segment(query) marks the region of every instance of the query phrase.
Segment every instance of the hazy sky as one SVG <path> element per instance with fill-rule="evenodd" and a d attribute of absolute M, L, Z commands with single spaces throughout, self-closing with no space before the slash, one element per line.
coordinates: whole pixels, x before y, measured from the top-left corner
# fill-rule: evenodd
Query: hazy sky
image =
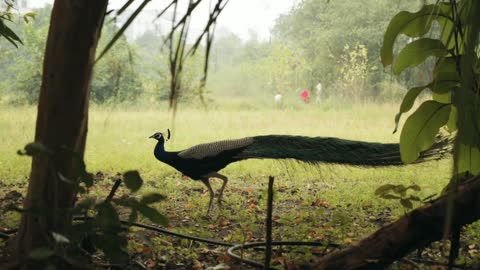
<path fill-rule="evenodd" d="M 279 15 L 288 11 L 299 0 L 230 0 L 224 11 L 219 18 L 219 27 L 226 28 L 243 38 L 247 38 L 249 34 L 249 29 L 256 31 L 261 39 L 268 39 L 269 35 L 269 29 L 273 26 L 275 18 Z M 148 4 L 147 8 L 152 9 L 159 9 L 168 1 L 164 0 L 154 0 Z M 118 8 L 126 0 L 110 0 L 110 8 Z M 45 3 L 52 3 L 54 0 L 31 0 L 30 3 L 37 5 L 42 5 Z M 208 5 L 209 0 L 205 0 L 204 3 Z M 137 0 L 137 2 L 142 2 L 141 0 Z M 214 3 L 215 3 L 215 0 L 210 0 Z"/>
<path fill-rule="evenodd" d="M 248 31 L 251 29 L 257 32 L 261 38 L 268 38 L 269 30 L 274 24 L 275 19 L 282 13 L 287 13 L 294 4 L 299 1 L 295 0 L 230 0 L 224 11 L 224 14 L 221 14 L 219 18 L 219 25 L 227 28 L 244 38 L 248 37 Z"/>

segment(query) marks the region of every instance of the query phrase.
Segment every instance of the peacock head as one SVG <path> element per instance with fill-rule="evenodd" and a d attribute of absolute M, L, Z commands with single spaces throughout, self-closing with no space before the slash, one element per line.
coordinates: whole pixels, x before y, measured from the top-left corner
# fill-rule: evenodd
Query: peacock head
<path fill-rule="evenodd" d="M 155 139 L 159 141 L 165 141 L 165 137 L 163 133 L 159 132 L 154 133 L 152 136 L 148 137 L 151 138 Z M 169 129 L 167 129 L 167 135 L 166 139 L 167 141 L 171 138 L 170 137 L 171 134 Z"/>

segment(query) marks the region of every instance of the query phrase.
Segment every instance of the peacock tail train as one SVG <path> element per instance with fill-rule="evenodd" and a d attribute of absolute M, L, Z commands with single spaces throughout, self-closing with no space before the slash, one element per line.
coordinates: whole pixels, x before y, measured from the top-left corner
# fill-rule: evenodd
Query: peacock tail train
<path fill-rule="evenodd" d="M 362 166 L 379 166 L 402 165 L 399 148 L 399 144 L 391 143 L 380 143 L 356 141 L 330 137 L 313 137 L 282 135 L 266 135 L 230 140 L 226 140 L 203 144 L 198 145 L 185 150 L 179 153 L 180 157 L 186 158 L 201 159 L 209 157 L 213 157 L 225 151 L 231 151 L 235 152 L 232 162 L 247 159 L 293 159 L 303 162 L 313 164 L 320 163 L 343 164 Z M 439 140 L 428 150 L 422 153 L 417 161 L 418 162 L 434 159 L 440 159 L 447 151 L 448 139 Z"/>
<path fill-rule="evenodd" d="M 379 143 L 356 141 L 330 137 L 310 137 L 298 136 L 271 135 L 252 137 L 253 142 L 249 145 L 240 153 L 235 157 L 240 159 L 257 158 L 288 159 L 293 159 L 308 163 L 320 163 L 343 164 L 362 166 L 379 166 L 402 165 L 399 144 L 391 143 Z M 446 142 L 439 141 L 431 148 L 422 154 L 416 162 L 420 162 L 432 159 L 438 159 L 442 157 L 446 151 Z"/>

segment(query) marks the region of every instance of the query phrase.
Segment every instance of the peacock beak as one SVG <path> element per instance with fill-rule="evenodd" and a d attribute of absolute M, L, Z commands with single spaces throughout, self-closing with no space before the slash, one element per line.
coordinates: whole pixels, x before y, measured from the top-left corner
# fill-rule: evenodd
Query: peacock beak
<path fill-rule="evenodd" d="M 149 137 L 147 138 L 155 138 L 155 134 L 153 135 L 152 135 Z"/>

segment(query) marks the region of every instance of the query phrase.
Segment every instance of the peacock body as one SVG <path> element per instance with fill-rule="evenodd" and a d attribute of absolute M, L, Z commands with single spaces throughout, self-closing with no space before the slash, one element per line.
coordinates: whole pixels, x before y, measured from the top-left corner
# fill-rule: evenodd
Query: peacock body
<path fill-rule="evenodd" d="M 389 143 L 379 143 L 356 141 L 330 137 L 315 137 L 280 135 L 272 135 L 248 137 L 239 139 L 225 140 L 197 145 L 181 151 L 169 152 L 164 149 L 165 140 L 162 133 L 156 133 L 150 137 L 158 140 L 154 153 L 157 159 L 169 165 L 194 180 L 200 180 L 208 187 L 211 197 L 207 214 L 210 210 L 213 199 L 213 191 L 208 180 L 214 177 L 222 179 L 224 182 L 219 194 L 219 203 L 221 203 L 222 194 L 228 178 L 217 172 L 234 162 L 249 159 L 292 159 L 311 164 L 327 163 L 334 164 L 342 164 L 358 166 L 384 166 L 403 165 L 400 156 L 399 144 Z M 428 150 L 422 153 L 417 162 L 421 162 L 441 157 L 444 152 L 444 142 L 439 142 Z"/>

